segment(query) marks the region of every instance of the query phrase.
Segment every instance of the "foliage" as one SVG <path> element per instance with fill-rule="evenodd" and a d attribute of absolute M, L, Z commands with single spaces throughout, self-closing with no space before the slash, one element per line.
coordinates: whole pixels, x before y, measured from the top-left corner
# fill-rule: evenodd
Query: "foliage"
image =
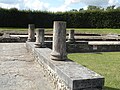
<path fill-rule="evenodd" d="M 101 7 L 89 5 L 87 8 L 87 10 L 102 10 Z"/>
<path fill-rule="evenodd" d="M 59 12 L 53 13 L 55 12 L 39 11 L 23 10 L 19 10 L 15 8 L 7 9 L 0 8 L 0 27 L 12 27 L 27 28 L 28 24 L 32 23 L 36 25 L 36 27 L 52 28 L 53 26 L 53 21 L 66 21 L 67 23 L 67 27 L 70 28 L 120 28 L 120 11 L 119 7 L 115 9 L 114 10 L 114 6 L 109 7 L 108 6 L 109 10 L 104 11 L 101 7 L 93 6 L 88 6 L 89 10 L 85 10 L 81 9 L 78 11 L 74 9 L 70 11 L 64 12 Z"/>

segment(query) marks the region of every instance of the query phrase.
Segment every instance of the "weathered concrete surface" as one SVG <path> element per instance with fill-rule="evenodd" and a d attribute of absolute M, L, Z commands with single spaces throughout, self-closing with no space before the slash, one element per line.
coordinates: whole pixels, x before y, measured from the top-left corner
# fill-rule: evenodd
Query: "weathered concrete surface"
<path fill-rule="evenodd" d="M 36 62 L 34 60 L 33 56 L 27 51 L 24 43 L 0 43 L 0 90 L 55 90 L 51 87 L 53 86 L 47 82 L 47 80 L 44 76 L 43 72 L 40 65 Z"/>
<path fill-rule="evenodd" d="M 89 41 L 88 44 L 91 45 L 120 45 L 120 41 Z"/>

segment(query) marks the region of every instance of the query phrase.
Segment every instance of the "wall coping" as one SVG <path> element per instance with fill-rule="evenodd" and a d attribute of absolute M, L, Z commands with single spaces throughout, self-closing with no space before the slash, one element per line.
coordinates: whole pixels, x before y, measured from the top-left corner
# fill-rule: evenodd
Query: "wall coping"
<path fill-rule="evenodd" d="M 89 41 L 88 44 L 91 45 L 120 45 L 120 41 Z"/>

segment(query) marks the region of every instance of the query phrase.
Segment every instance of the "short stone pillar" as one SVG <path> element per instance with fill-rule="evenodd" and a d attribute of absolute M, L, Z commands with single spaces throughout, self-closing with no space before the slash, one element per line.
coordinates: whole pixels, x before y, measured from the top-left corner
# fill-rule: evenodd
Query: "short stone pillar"
<path fill-rule="evenodd" d="M 36 31 L 36 41 L 35 46 L 36 48 L 40 48 L 45 47 L 44 44 L 44 28 L 37 28 Z"/>
<path fill-rule="evenodd" d="M 69 30 L 69 33 L 68 42 L 75 42 L 74 34 L 74 30 Z"/>
<path fill-rule="evenodd" d="M 29 24 L 28 27 L 28 37 L 27 41 L 30 42 L 34 42 L 35 40 L 35 25 L 33 24 Z"/>
<path fill-rule="evenodd" d="M 66 22 L 60 21 L 54 21 L 54 25 L 53 28 L 54 26 L 53 35 L 53 43 L 51 57 L 52 60 L 61 61 L 66 60 L 67 59 L 66 46 Z"/>

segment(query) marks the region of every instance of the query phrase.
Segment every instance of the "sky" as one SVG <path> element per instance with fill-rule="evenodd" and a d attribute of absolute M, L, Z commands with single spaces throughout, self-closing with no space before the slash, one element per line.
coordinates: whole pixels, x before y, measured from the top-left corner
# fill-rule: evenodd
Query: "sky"
<path fill-rule="evenodd" d="M 50 11 L 54 12 L 61 11 L 61 12 L 68 11 L 74 9 L 80 10 L 78 9 L 82 8 L 86 9 L 88 5 L 91 5 L 105 7 L 115 5 L 116 5 L 116 7 L 120 6 L 120 0 L 0 0 L 0 7 L 5 8 L 18 8 L 20 10 L 37 10 L 46 11 Z"/>

